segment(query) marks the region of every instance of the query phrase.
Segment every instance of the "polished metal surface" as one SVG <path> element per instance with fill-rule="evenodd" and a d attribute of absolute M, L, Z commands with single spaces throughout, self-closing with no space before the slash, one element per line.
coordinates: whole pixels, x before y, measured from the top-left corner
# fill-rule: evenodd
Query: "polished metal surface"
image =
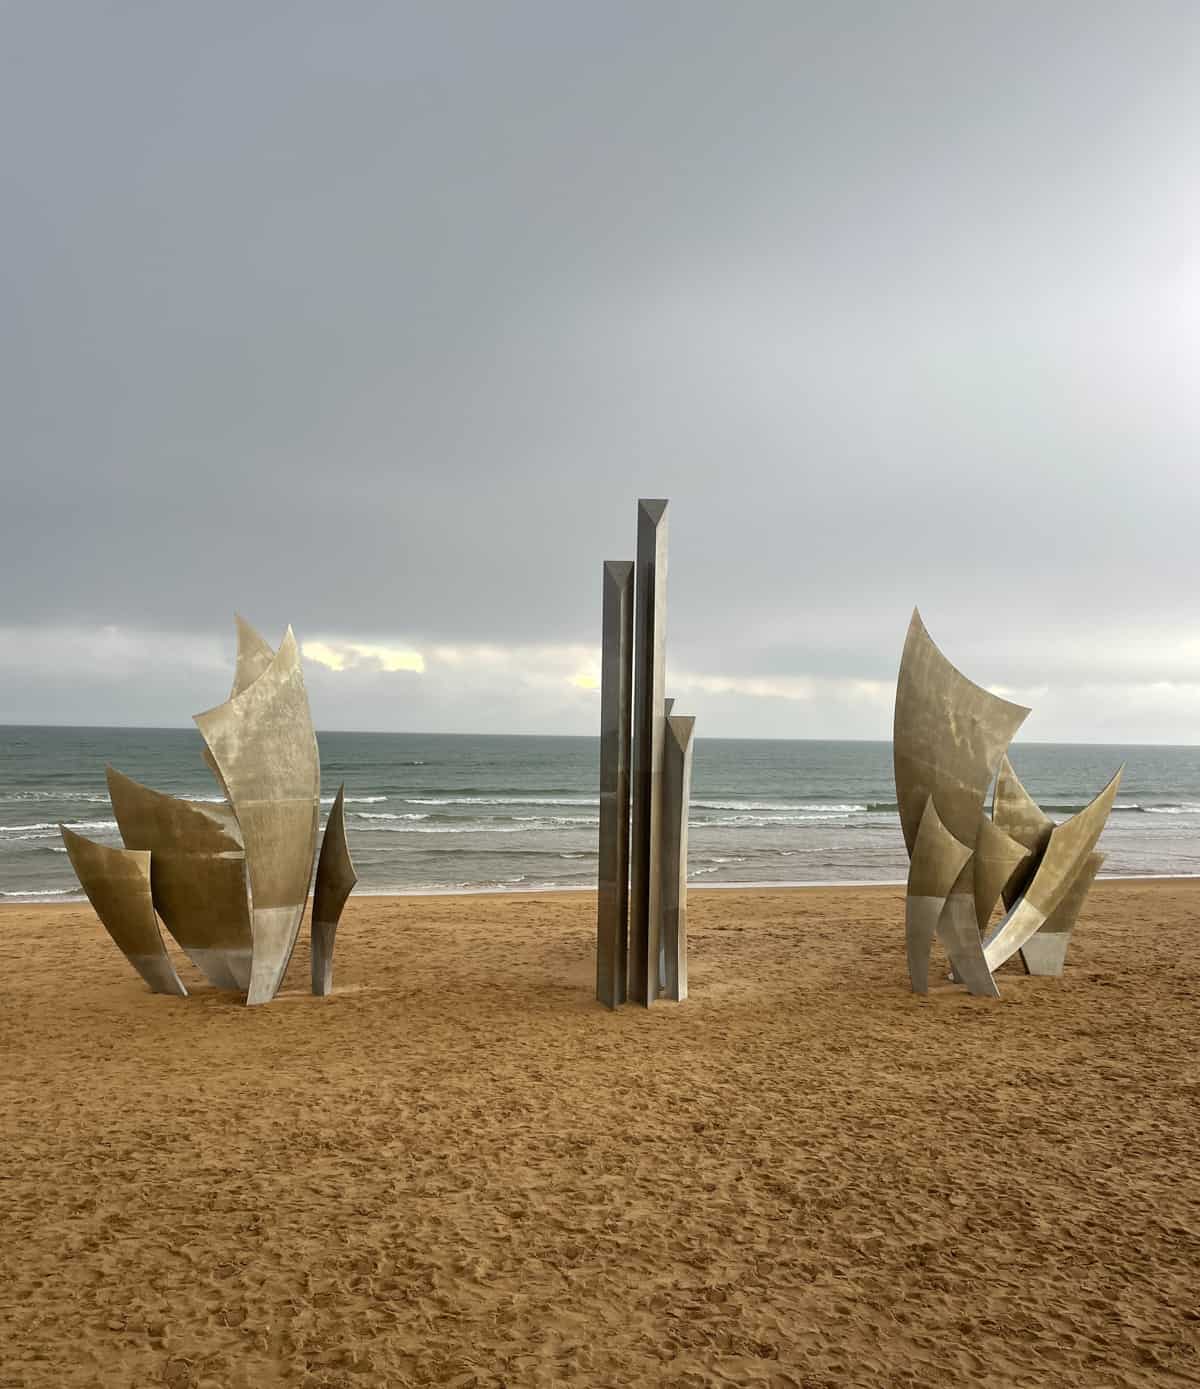
<path fill-rule="evenodd" d="M 1027 974 L 1054 977 L 1062 975 L 1071 935 L 1085 900 L 1098 871 L 1105 859 L 1104 853 L 1092 852 L 1088 857 L 1080 871 L 1075 877 L 1062 901 L 1041 927 L 1021 948 L 1020 953 Z"/>
<path fill-rule="evenodd" d="M 222 705 L 198 715 L 194 719 L 210 751 L 242 831 L 251 892 L 253 953 L 247 1005 L 268 1002 L 279 989 L 296 941 L 311 878 L 319 817 L 319 761 L 296 640 L 289 627 L 272 662 L 253 683 Z"/>
<path fill-rule="evenodd" d="M 1038 868 L 1022 895 L 985 941 L 984 952 L 989 968 L 993 971 L 1025 945 L 1066 899 L 1076 878 L 1083 871 L 1105 825 L 1120 784 L 1123 766 L 1098 796 L 1079 813 L 1054 828 Z"/>
<path fill-rule="evenodd" d="M 240 827 L 229 805 L 175 798 L 138 783 L 110 766 L 106 770 L 110 799 L 123 842 L 130 849 L 151 851 L 150 873 L 154 904 L 167 930 L 207 979 L 217 988 L 245 992 L 249 986 L 252 944 L 248 883 Z"/>
<path fill-rule="evenodd" d="M 985 932 L 993 911 L 1003 891 L 1031 857 L 1031 850 L 1022 843 L 1007 834 L 985 815 L 981 815 L 979 830 L 975 845 L 973 890 L 978 931 Z"/>
<path fill-rule="evenodd" d="M 141 784 L 109 765 L 106 769 L 107 784 L 114 815 L 126 848 L 154 851 L 165 849 L 194 853 L 242 852 L 243 847 L 241 831 L 233 811 L 227 804 L 187 800 L 168 795 Z"/>
<path fill-rule="evenodd" d="M 600 781 L 596 978 L 596 998 L 611 1009 L 626 1000 L 628 961 L 630 795 L 630 753 L 633 683 L 634 562 L 610 560 L 603 565 L 602 609 Z"/>
<path fill-rule="evenodd" d="M 906 845 L 911 855 L 927 799 L 932 795 L 939 818 L 953 836 L 973 849 L 986 794 L 1010 741 L 1030 710 L 998 697 L 967 679 L 940 653 L 914 609 L 904 648 L 898 677 L 894 722 L 894 762 L 898 807 Z"/>
<path fill-rule="evenodd" d="M 230 695 L 231 699 L 239 695 L 265 673 L 276 655 L 275 651 L 257 631 L 240 615 L 235 615 L 237 638 L 237 650 L 235 674 Z"/>
<path fill-rule="evenodd" d="M 937 933 L 950 962 L 955 980 L 966 985 L 971 994 L 984 997 L 999 997 L 999 991 L 985 958 L 977 920 L 973 884 L 974 862 L 966 865 L 948 896 L 936 926 Z"/>
<path fill-rule="evenodd" d="M 60 825 L 59 829 L 70 861 L 88 898 L 109 935 L 153 992 L 184 997 L 188 994 L 166 950 L 158 926 L 151 893 L 150 865 L 151 855 L 148 851 L 108 847 L 87 839 Z"/>
<path fill-rule="evenodd" d="M 916 993 L 928 993 L 929 965 L 933 938 L 950 893 L 971 860 L 972 850 L 953 836 L 940 820 L 932 796 L 927 796 L 911 855 L 906 896 L 906 947 L 911 986 Z"/>
<path fill-rule="evenodd" d="M 313 995 L 326 996 L 332 991 L 333 956 L 337 927 L 345 904 L 358 878 L 350 853 L 345 829 L 343 784 L 339 788 L 327 821 L 318 861 L 312 911 L 311 934 L 311 977 Z"/>
<path fill-rule="evenodd" d="M 1030 856 L 1019 868 L 1004 888 L 1002 896 L 1006 908 L 1011 907 L 1031 880 L 1049 841 L 1056 822 L 1041 810 L 1020 781 L 1006 755 L 1001 762 L 993 797 L 992 818 L 997 827 L 1030 850 Z"/>
<path fill-rule="evenodd" d="M 662 882 L 662 917 L 661 992 L 669 1000 L 682 1001 L 687 998 L 687 849 L 693 742 L 695 717 L 669 714 L 666 723 L 663 764 L 663 804 L 661 864 Z"/>
<path fill-rule="evenodd" d="M 667 545 L 667 501 L 639 500 L 636 575 L 631 819 L 628 998 L 648 1007 L 658 995 L 662 910 L 661 873 L 662 767 L 665 725 L 664 706 Z"/>

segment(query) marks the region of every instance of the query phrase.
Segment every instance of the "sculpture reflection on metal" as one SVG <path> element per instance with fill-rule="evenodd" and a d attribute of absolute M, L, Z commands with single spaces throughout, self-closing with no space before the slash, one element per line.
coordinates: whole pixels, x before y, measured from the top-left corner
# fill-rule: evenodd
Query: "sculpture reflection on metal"
<path fill-rule="evenodd" d="M 673 714 L 673 702 L 664 695 L 667 555 L 667 501 L 640 499 L 638 506 L 637 559 L 604 564 L 601 689 L 600 806 L 596 997 L 612 1009 L 628 998 L 647 1007 L 660 996 L 680 1001 L 687 997 L 686 885 L 688 816 L 693 718 Z"/>
<path fill-rule="evenodd" d="M 325 996 L 332 992 L 333 958 L 336 932 L 342 911 L 357 880 L 357 876 L 347 843 L 344 815 L 344 783 L 337 792 L 325 829 L 318 863 L 314 893 L 311 928 L 311 974 L 313 995 Z"/>
<path fill-rule="evenodd" d="M 1087 808 L 1059 826 L 1042 813 L 1018 781 L 1005 754 L 1010 741 L 1030 711 L 973 684 L 945 659 L 914 609 L 902 656 L 896 694 L 894 745 L 897 804 L 910 863 L 906 900 L 906 944 L 912 990 L 927 993 L 932 942 L 936 935 L 950 960 L 954 978 L 978 996 L 999 996 L 994 971 L 1019 950 L 1030 973 L 1061 974 L 1069 935 L 1102 857 L 1093 853 L 1115 798 L 1121 770 Z M 993 779 L 997 779 L 991 819 L 984 812 L 984 800 Z M 988 929 L 993 910 L 1001 899 L 1007 911 L 993 930 Z"/>
<path fill-rule="evenodd" d="M 245 993 L 248 1005 L 269 1002 L 277 993 L 291 957 L 308 897 L 319 821 L 319 757 L 295 639 L 289 627 L 277 652 L 239 616 L 237 664 L 229 700 L 194 718 L 205 741 L 204 757 L 226 796 L 224 803 L 180 799 L 152 790 L 108 768 L 109 791 L 125 850 L 108 849 L 62 831 L 74 865 L 91 898 L 89 883 L 116 881 L 117 871 L 103 855 L 131 854 L 146 865 L 147 900 L 127 890 L 107 896 L 97 910 L 112 935 L 131 958 L 125 940 L 149 941 L 146 923 L 157 912 L 167 930 L 201 972 L 215 987 Z M 329 953 L 340 910 L 354 882 L 339 791 L 335 829 L 326 836 L 330 868 L 318 877 L 319 921 L 328 933 Z"/>

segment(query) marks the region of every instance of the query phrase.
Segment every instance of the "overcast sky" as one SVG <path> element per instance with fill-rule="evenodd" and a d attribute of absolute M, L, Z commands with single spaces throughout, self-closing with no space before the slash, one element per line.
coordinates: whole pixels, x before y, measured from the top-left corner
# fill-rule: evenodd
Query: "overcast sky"
<path fill-rule="evenodd" d="M 897 661 L 914 603 L 947 655 L 971 677 L 1035 707 L 1022 736 L 1039 740 L 1200 742 L 1200 8 L 1193 0 L 892 3 L 663 0 L 166 3 L 0 2 L 0 467 L 0 721 L 180 725 L 227 694 L 236 610 L 276 641 L 289 621 L 300 639 L 319 728 L 594 733 L 602 560 L 633 556 L 637 496 L 670 497 L 669 686 L 703 735 L 887 738 Z"/>

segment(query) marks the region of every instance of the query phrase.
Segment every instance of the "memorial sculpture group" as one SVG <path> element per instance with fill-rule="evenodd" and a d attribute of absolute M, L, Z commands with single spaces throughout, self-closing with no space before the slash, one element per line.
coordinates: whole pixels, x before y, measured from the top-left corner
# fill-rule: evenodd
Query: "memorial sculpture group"
<path fill-rule="evenodd" d="M 895 703 L 894 756 L 897 803 L 910 863 L 906 903 L 906 936 L 909 976 L 914 992 L 927 993 L 932 942 L 936 933 L 950 962 L 954 978 L 975 995 L 999 996 L 994 972 L 1019 951 L 1028 974 L 1061 975 L 1072 928 L 1104 856 L 1093 851 L 1115 801 L 1123 767 L 1089 805 L 1059 825 L 1043 813 L 1022 786 L 1006 756 L 1009 743 L 1031 710 L 1007 701 L 972 683 L 944 658 L 914 610 L 902 656 Z M 995 779 L 991 818 L 984 813 L 985 797 Z M 992 925 L 993 910 L 1002 899 L 1005 913 Z"/>
<path fill-rule="evenodd" d="M 672 713 L 673 700 L 664 698 L 667 559 L 667 501 L 642 499 L 638 503 L 637 561 L 609 561 L 603 566 L 600 792 L 596 997 L 611 1009 L 629 999 L 648 1007 L 659 997 L 681 1002 L 687 995 L 687 938 L 686 915 L 687 831 L 694 717 Z"/>
<path fill-rule="evenodd" d="M 228 701 L 194 718 L 205 742 L 205 759 L 220 785 L 225 802 L 193 801 L 161 794 L 108 767 L 109 794 L 124 848 L 104 846 L 59 826 L 71 862 L 92 905 L 116 944 L 155 993 L 188 994 L 164 946 L 155 914 L 198 970 L 217 988 L 245 993 L 248 1006 L 271 1001 L 278 992 L 295 946 L 307 902 L 319 825 L 320 789 L 319 755 L 295 639 L 289 627 L 277 652 L 239 617 L 236 674 Z M 312 919 L 312 989 L 317 995 L 330 993 L 336 926 L 356 878 L 346 839 L 342 787 L 331 808 L 318 862 Z"/>
<path fill-rule="evenodd" d="M 200 972 L 217 988 L 243 993 L 249 1006 L 275 998 L 292 956 L 306 907 L 319 827 L 320 761 L 295 638 L 289 628 L 276 652 L 239 617 L 236 671 L 229 700 L 195 718 L 224 801 L 195 801 L 163 795 L 108 767 L 109 794 L 124 848 L 105 846 L 59 826 L 70 860 L 91 903 L 114 941 L 154 992 L 187 996 L 160 934 L 159 920 Z M 896 692 L 894 742 L 897 805 L 910 864 L 906 903 L 906 945 L 911 988 L 927 993 L 933 940 L 941 941 L 955 978 L 976 995 L 999 996 L 994 972 L 1019 951 L 1028 974 L 1061 975 L 1073 926 L 1104 856 L 1094 851 L 1119 789 L 1121 769 L 1089 806 L 1059 825 L 1043 813 L 1022 786 L 1005 754 L 1029 711 L 972 683 L 944 658 L 914 610 L 903 653 Z M 607 1006 L 687 997 L 687 839 L 694 717 L 674 714 L 664 693 L 667 556 L 667 501 L 643 500 L 638 503 L 637 559 L 604 564 L 596 997 Z M 330 811 L 317 867 L 311 927 L 313 994 L 330 993 L 337 922 L 357 878 L 346 840 L 342 787 Z M 983 808 L 994 781 L 991 817 Z"/>

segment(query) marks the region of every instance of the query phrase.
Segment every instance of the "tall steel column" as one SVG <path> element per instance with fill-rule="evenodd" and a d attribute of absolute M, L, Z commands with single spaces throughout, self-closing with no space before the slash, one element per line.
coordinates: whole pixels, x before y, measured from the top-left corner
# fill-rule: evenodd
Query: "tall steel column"
<path fill-rule="evenodd" d="M 640 499 L 638 504 L 632 778 L 630 926 L 628 994 L 632 1000 L 648 1007 L 658 995 L 659 953 L 661 925 L 661 779 L 665 723 L 664 704 L 667 558 L 667 500 Z"/>
<path fill-rule="evenodd" d="M 662 992 L 669 1000 L 682 1001 L 687 998 L 687 938 L 686 915 L 687 881 L 687 842 L 692 760 L 692 737 L 695 721 L 693 716 L 672 715 L 668 711 L 663 759 L 663 833 L 661 863 L 662 881 Z M 674 701 L 667 700 L 668 710 Z"/>
<path fill-rule="evenodd" d="M 596 997 L 611 1009 L 625 1002 L 628 959 L 630 791 L 634 589 L 634 562 L 608 561 L 603 569 L 603 623 L 601 684 L 600 809 L 598 891 Z"/>

